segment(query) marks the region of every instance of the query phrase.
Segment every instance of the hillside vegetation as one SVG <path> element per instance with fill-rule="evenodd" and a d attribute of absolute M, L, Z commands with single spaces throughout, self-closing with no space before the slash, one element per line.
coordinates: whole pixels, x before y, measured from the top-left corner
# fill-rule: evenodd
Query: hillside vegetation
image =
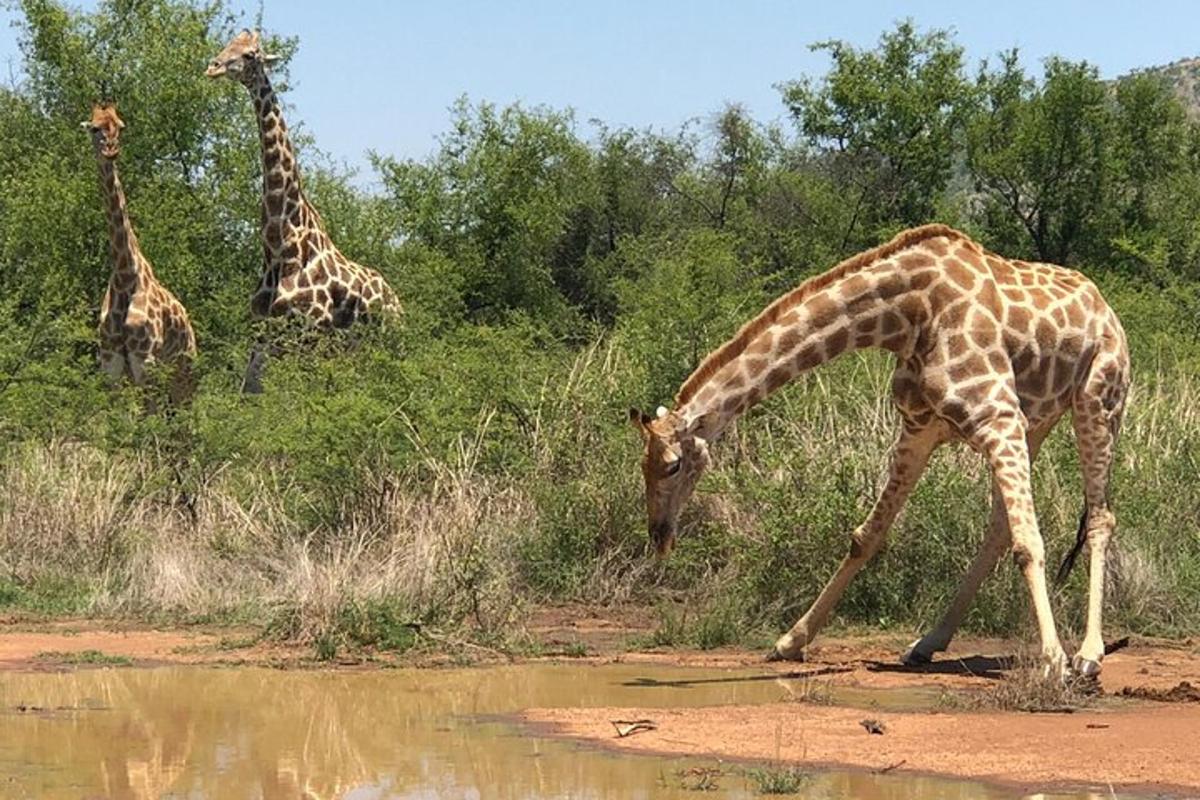
<path fill-rule="evenodd" d="M 260 266 L 258 138 L 244 90 L 202 76 L 234 25 L 222 2 L 106 0 L 88 14 L 45 0 L 23 0 L 23 80 L 0 94 L 0 603 L 44 613 L 262 622 L 270 633 L 315 643 L 324 655 L 346 646 L 410 647 L 422 629 L 510 642 L 530 605 L 552 601 L 659 604 L 667 640 L 712 646 L 789 626 L 845 553 L 848 536 L 872 504 L 896 425 L 887 397 L 891 364 L 882 355 L 849 356 L 775 394 L 732 429 L 716 450 L 717 465 L 685 513 L 678 552 L 662 564 L 648 554 L 636 437 L 625 409 L 665 404 L 700 358 L 780 292 L 908 226 L 939 220 L 959 227 L 1006 256 L 1068 263 L 1095 278 L 1124 320 L 1133 350 L 1136 383 L 1113 481 L 1119 529 L 1109 628 L 1170 635 L 1200 626 L 1200 341 L 1200 130 L 1160 76 L 1140 73 L 1110 88 L 1090 65 L 1053 59 L 1032 72 L 1012 52 L 975 63 L 943 32 L 896 25 L 870 51 L 831 41 L 826 75 L 779 84 L 788 124 L 764 127 L 737 106 L 697 110 L 697 121 L 666 133 L 580 123 L 569 110 L 458 100 L 435 154 L 418 162 L 375 153 L 372 194 L 301 135 L 306 187 L 344 253 L 383 272 L 406 306 L 402 323 L 315 336 L 290 322 L 251 323 L 248 302 Z M 95 321 L 109 269 L 94 155 L 78 124 L 99 96 L 117 101 L 127 125 L 120 165 L 142 246 L 161 278 L 190 309 L 200 347 L 194 401 L 169 413 L 147 416 L 141 389 L 108 389 L 96 369 Z M 981 539 L 987 516 L 987 475 L 972 452 L 942 450 L 879 557 L 852 586 L 839 610 L 842 623 L 920 628 L 937 619 Z M 1052 560 L 1071 543 L 1082 493 L 1068 424 L 1046 445 L 1036 470 L 1037 501 Z M 1008 562 L 983 589 L 967 625 L 979 632 L 1018 632 L 1028 625 L 1025 592 Z M 248 352 L 264 327 L 289 346 L 268 364 L 262 395 L 239 394 Z M 1064 631 L 1081 628 L 1086 570 L 1078 570 L 1055 601 Z M 287 57 L 304 58 L 303 42 L 275 41 Z"/>

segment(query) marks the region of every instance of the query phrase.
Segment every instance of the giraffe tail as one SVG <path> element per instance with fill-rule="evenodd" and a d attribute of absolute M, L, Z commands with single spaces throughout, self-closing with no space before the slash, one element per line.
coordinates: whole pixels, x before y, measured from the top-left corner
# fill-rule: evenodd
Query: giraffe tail
<path fill-rule="evenodd" d="M 1055 583 L 1060 584 L 1066 580 L 1075 564 L 1076 560 L 1087 540 L 1088 512 L 1086 505 L 1081 515 L 1075 543 L 1065 557 L 1056 574 Z"/>

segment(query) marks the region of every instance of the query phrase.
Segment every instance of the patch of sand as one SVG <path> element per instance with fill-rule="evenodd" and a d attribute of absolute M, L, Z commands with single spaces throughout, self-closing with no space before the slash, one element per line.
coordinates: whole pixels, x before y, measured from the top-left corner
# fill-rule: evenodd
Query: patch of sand
<path fill-rule="evenodd" d="M 1143 791 L 1189 792 L 1200 787 L 1200 775 L 1195 738 L 1200 728 L 1200 705 L 1157 705 L 1118 710 L 1062 714 L 972 713 L 889 713 L 797 703 L 686 709 L 597 708 L 593 709 L 530 709 L 519 717 L 539 731 L 579 739 L 621 751 L 786 762 L 822 767 L 833 766 L 943 775 L 1009 784 L 1037 790 L 1065 786 L 1093 787 L 1107 794 L 1108 786 Z M 610 720 L 652 719 L 657 729 L 618 739 Z M 870 735 L 861 723 L 867 716 L 885 723 L 884 735 Z"/>

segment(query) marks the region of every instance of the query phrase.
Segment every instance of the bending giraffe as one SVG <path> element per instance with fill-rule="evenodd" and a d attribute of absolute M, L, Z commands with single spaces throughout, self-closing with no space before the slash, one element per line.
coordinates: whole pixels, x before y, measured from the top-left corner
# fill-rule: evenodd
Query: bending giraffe
<path fill-rule="evenodd" d="M 157 280 L 149 262 L 142 253 L 131 223 L 116 165 L 120 150 L 120 134 L 125 125 L 113 105 L 93 106 L 91 118 L 82 125 L 91 135 L 98 159 L 109 232 L 112 274 L 102 303 L 99 328 L 101 369 L 115 381 L 125 376 L 138 385 L 144 384 L 146 367 L 154 362 L 173 363 L 176 369 L 172 398 L 179 401 L 190 388 L 190 363 L 196 354 L 195 336 L 186 310 L 176 297 Z"/>
<path fill-rule="evenodd" d="M 241 83 L 250 92 L 260 132 L 263 168 L 262 236 L 264 243 L 264 260 L 261 278 L 250 303 L 255 317 L 292 314 L 307 317 L 321 326 L 347 327 L 365 313 L 401 310 L 395 294 L 377 271 L 348 260 L 332 242 L 320 217 L 303 192 L 300 173 L 278 98 L 267 76 L 267 67 L 278 58 L 262 52 L 259 35 L 245 30 L 236 36 L 209 65 L 205 73 L 211 78 L 226 77 Z"/>
<path fill-rule="evenodd" d="M 779 298 L 701 363 L 679 390 L 673 411 L 661 407 L 655 419 L 631 409 L 630 416 L 644 440 L 643 464 L 650 535 L 661 556 L 672 549 L 679 512 L 710 462 L 709 443 L 751 406 L 802 373 L 853 349 L 884 348 L 897 356 L 892 392 L 902 423 L 884 489 L 864 523 L 852 533 L 848 555 L 807 612 L 774 646 L 775 658 L 801 659 L 850 581 L 878 549 L 936 447 L 948 441 L 963 441 L 984 456 L 992 473 L 992 515 L 985 541 L 940 623 L 904 652 L 905 664 L 925 663 L 948 646 L 977 590 L 1005 549 L 1010 547 L 1032 597 L 1044 658 L 1057 670 L 1066 670 L 1067 661 L 1055 628 L 1046 584 L 1044 547 L 1033 505 L 1030 470 L 1043 439 L 1067 409 L 1072 413 L 1084 482 L 1085 508 L 1075 546 L 1063 565 L 1065 571 L 1086 542 L 1091 554 L 1086 634 L 1071 666 L 1082 675 L 1098 675 L 1104 652 L 1101 629 L 1106 547 L 1116 524 L 1107 500 L 1109 474 L 1129 384 L 1129 359 L 1125 336 L 1117 316 L 1085 275 L 1058 266 L 1007 260 L 988 252 L 960 232 L 938 224 L 905 231 L 888 243 L 850 259 Z"/>

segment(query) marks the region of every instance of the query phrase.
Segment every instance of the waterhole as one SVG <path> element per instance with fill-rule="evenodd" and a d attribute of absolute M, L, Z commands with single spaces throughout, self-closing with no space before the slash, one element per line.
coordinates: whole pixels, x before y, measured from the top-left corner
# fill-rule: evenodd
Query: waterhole
<path fill-rule="evenodd" d="M 446 670 L 289 671 L 249 668 L 94 669 L 60 673 L 7 673 L 0 679 L 0 797 L 75 800 L 82 798 L 226 798 L 383 800 L 387 798 L 746 798 L 758 796 L 764 773 L 750 774 L 747 765 L 617 754 L 540 736 L 504 716 L 531 707 L 635 706 L 642 708 L 750 704 L 802 698 L 804 702 L 840 702 L 885 708 L 918 707 L 934 701 L 930 693 L 845 692 L 746 671 L 720 671 L 628 665 L 542 664 Z M 900 775 L 820 771 L 801 782 L 799 797 L 883 799 L 1018 798 L 1019 793 L 980 784 Z"/>

